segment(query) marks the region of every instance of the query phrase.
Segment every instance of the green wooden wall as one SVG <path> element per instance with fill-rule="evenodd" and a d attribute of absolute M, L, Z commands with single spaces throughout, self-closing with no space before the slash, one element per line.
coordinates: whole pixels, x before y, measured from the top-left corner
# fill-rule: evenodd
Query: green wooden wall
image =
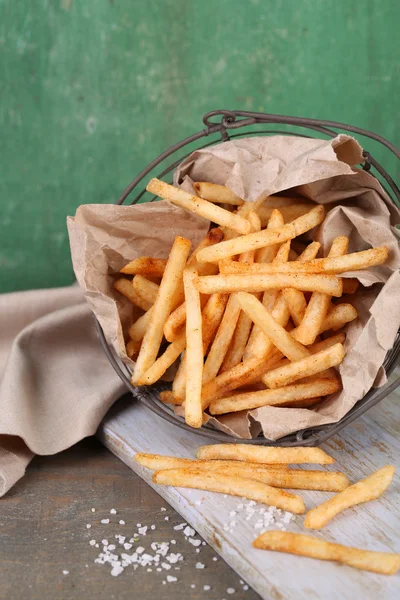
<path fill-rule="evenodd" d="M 333 119 L 372 129 L 399 145 L 398 100 L 400 94 L 398 28 L 400 13 L 399 2 L 389 0 L 225 0 L 0 0 L 0 115 L 2 156 L 0 163 L 0 290 L 5 291 L 64 285 L 73 282 L 65 220 L 82 203 L 113 202 L 129 181 L 157 154 L 176 141 L 201 128 L 202 114 L 216 108 L 234 108 Z M 384 150 L 375 151 L 395 176 L 397 164 Z"/>

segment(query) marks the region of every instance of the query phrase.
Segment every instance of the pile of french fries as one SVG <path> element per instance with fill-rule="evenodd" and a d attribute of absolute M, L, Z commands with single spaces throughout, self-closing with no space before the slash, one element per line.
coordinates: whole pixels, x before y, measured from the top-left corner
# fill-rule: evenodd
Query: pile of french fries
<path fill-rule="evenodd" d="M 218 444 L 200 447 L 197 452 L 197 460 L 150 454 L 138 453 L 133 457 L 143 467 L 154 471 L 153 480 L 157 484 L 205 490 L 243 497 L 300 515 L 307 511 L 302 497 L 280 488 L 313 490 L 335 492 L 333 497 L 307 512 L 303 526 L 308 529 L 322 529 L 337 515 L 348 508 L 379 498 L 389 486 L 396 470 L 390 464 L 352 485 L 344 473 L 318 470 L 289 469 L 289 464 L 307 464 L 328 465 L 334 463 L 334 459 L 319 448 L 299 447 L 258 447 L 241 444 Z M 400 554 L 368 551 L 335 544 L 306 535 L 280 531 L 265 531 L 252 542 L 255 548 L 287 552 L 320 559 L 337 561 L 357 568 L 384 574 L 394 574 L 400 567 Z"/>
<path fill-rule="evenodd" d="M 336 368 L 345 356 L 343 327 L 358 316 L 352 301 L 358 286 L 357 280 L 339 277 L 342 273 L 364 269 L 384 263 L 388 256 L 388 248 L 382 247 L 348 254 L 348 237 L 340 236 L 334 239 L 327 258 L 318 258 L 320 243 L 305 244 L 299 237 L 321 224 L 326 216 L 324 207 L 307 201 L 293 203 L 280 197 L 253 203 L 245 202 L 225 187 L 205 182 L 195 182 L 196 196 L 153 178 L 146 187 L 150 192 L 216 224 L 192 254 L 190 241 L 176 236 L 167 260 L 143 256 L 126 264 L 114 287 L 143 312 L 131 326 L 126 351 L 136 362 L 132 378 L 133 385 L 144 386 L 157 383 L 174 363 L 180 360 L 171 391 L 161 392 L 161 400 L 174 405 L 181 405 L 188 425 L 199 429 L 208 415 L 220 415 L 267 406 L 305 408 L 314 406 L 323 398 L 342 389 Z M 270 207 L 275 199 L 277 208 Z"/>

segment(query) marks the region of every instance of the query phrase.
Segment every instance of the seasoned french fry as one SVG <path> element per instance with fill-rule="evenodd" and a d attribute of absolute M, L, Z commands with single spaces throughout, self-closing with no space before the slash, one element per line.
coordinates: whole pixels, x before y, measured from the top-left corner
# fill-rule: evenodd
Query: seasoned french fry
<path fill-rule="evenodd" d="M 182 469 L 181 468 L 158 471 L 153 474 L 153 482 L 158 484 L 206 490 L 236 496 L 245 497 L 251 500 L 270 505 L 289 511 L 295 514 L 303 514 L 305 510 L 304 502 L 300 497 L 281 490 L 260 482 L 245 478 L 213 473 L 203 472 L 205 471 L 190 468 Z"/>
<path fill-rule="evenodd" d="M 175 341 L 168 345 L 168 346 L 164 352 L 141 377 L 137 382 L 137 385 L 150 385 L 158 381 L 164 374 L 171 365 L 175 362 L 186 347 L 186 335 L 185 331 L 182 331 Z"/>
<path fill-rule="evenodd" d="M 166 259 L 162 259 L 150 257 L 142 256 L 132 261 L 120 270 L 120 272 L 125 274 L 140 275 L 155 277 L 162 277 L 164 273 L 165 268 L 167 261 Z"/>
<path fill-rule="evenodd" d="M 197 450 L 197 458 L 207 460 L 224 459 L 253 462 L 267 464 L 279 463 L 286 464 L 300 464 L 305 463 L 326 465 L 335 463 L 334 459 L 320 448 L 302 447 L 271 447 L 251 446 L 244 444 L 215 444 L 202 446 Z"/>
<path fill-rule="evenodd" d="M 256 463 L 222 460 L 195 460 L 150 454 L 136 453 L 134 459 L 141 465 L 152 470 L 161 470 L 181 468 L 187 468 L 205 471 L 209 473 L 218 473 L 248 478 L 274 487 L 294 489 L 303 489 L 323 491 L 342 491 L 351 484 L 345 474 L 340 472 L 326 472 L 315 470 L 288 469 L 288 465 L 263 465 Z"/>
<path fill-rule="evenodd" d="M 151 281 L 140 275 L 136 275 L 133 279 L 132 285 L 134 290 L 138 296 L 142 301 L 148 308 L 140 307 L 145 311 L 149 310 L 156 300 L 159 288 L 159 285 Z"/>
<path fill-rule="evenodd" d="M 190 248 L 190 241 L 180 237 L 176 237 L 169 256 L 163 277 L 161 281 L 156 301 L 151 310 L 151 315 L 148 327 L 144 336 L 132 379 L 132 383 L 136 383 L 150 367 L 154 363 L 156 359 L 163 335 L 163 327 L 166 319 L 170 312 L 174 295 L 180 282 Z"/>
<path fill-rule="evenodd" d="M 273 470 L 288 471 L 288 464 L 280 464 L 264 465 L 248 463 L 244 464 L 237 461 L 221 460 L 198 460 L 154 454 L 142 453 L 136 453 L 133 458 L 143 466 L 152 470 L 163 470 L 177 468 L 186 468 L 193 467 L 197 469 L 207 468 L 211 471 L 220 469 L 227 467 L 241 466 L 250 468 L 258 468 L 261 472 Z"/>
<path fill-rule="evenodd" d="M 272 261 L 275 257 L 279 249 L 280 245 L 279 243 L 260 248 L 256 251 L 255 258 L 255 262 L 264 262 L 268 263 Z M 279 210 L 273 209 L 267 225 L 267 230 L 276 228 L 283 227 L 284 223 L 284 220 Z"/>
<path fill-rule="evenodd" d="M 289 223 L 297 218 L 307 214 L 314 205 L 310 203 L 309 204 L 303 203 L 294 204 L 285 206 L 268 206 L 262 205 L 258 211 L 261 220 L 262 228 L 266 226 L 271 215 L 274 209 L 278 208 L 281 213 L 285 223 Z"/>
<path fill-rule="evenodd" d="M 138 354 L 141 344 L 140 342 L 141 341 L 137 342 L 133 340 L 129 340 L 126 345 L 126 351 L 127 355 L 131 358 Z"/>
<path fill-rule="evenodd" d="M 352 485 L 332 498 L 313 509 L 308 512 L 304 522 L 305 528 L 320 529 L 323 527 L 338 514 L 347 508 L 376 499 L 382 495 L 389 486 L 393 478 L 395 471 L 395 467 L 389 465 L 380 469 L 364 479 Z"/>
<path fill-rule="evenodd" d="M 328 295 L 314 292 L 311 297 L 305 311 L 304 316 L 295 334 L 296 339 L 305 345 L 308 345 L 313 343 L 328 312 L 332 298 Z M 346 236 L 341 236 L 334 239 L 328 257 L 333 258 L 341 256 L 347 252 L 349 240 Z"/>
<path fill-rule="evenodd" d="M 237 323 L 232 339 L 232 340 L 227 353 L 219 371 L 221 373 L 228 371 L 236 365 L 240 363 L 247 344 L 253 323 L 246 313 L 241 310 Z"/>
<path fill-rule="evenodd" d="M 130 338 L 134 341 L 141 341 L 143 338 L 150 322 L 152 315 L 152 307 L 144 314 L 137 319 L 131 326 L 128 331 Z"/>
<path fill-rule="evenodd" d="M 340 329 L 341 327 L 355 319 L 358 315 L 357 310 L 350 304 L 340 304 L 332 308 L 332 309 L 328 314 L 321 326 L 319 332 L 320 334 L 331 329 L 334 330 Z"/>
<path fill-rule="evenodd" d="M 236 294 L 237 300 L 242 309 L 253 321 L 282 353 L 292 361 L 300 360 L 309 356 L 309 351 L 301 344 L 277 322 L 258 300 L 252 295 L 245 292 L 240 292 Z"/>
<path fill-rule="evenodd" d="M 255 232 L 232 240 L 224 241 L 209 248 L 206 248 L 199 252 L 197 259 L 201 262 L 217 262 L 222 259 L 266 246 L 278 243 L 282 243 L 306 232 L 320 224 L 324 220 L 325 211 L 322 204 L 313 208 L 306 214 L 296 219 L 290 223 L 279 228 L 273 229 L 267 229 L 260 232 Z"/>
<path fill-rule="evenodd" d="M 317 291 L 337 297 L 342 296 L 342 281 L 334 275 L 330 275 L 302 273 L 278 273 L 271 275 L 241 275 L 237 274 L 229 275 L 220 275 L 199 277 L 197 281 L 197 287 L 200 293 L 209 294 L 216 292 L 220 292 L 224 293 L 237 291 L 258 292 L 271 289 L 280 289 L 286 287 L 293 287 L 302 291 Z M 299 264 L 290 262 L 283 266 L 294 264 Z M 254 265 L 248 265 L 249 268 Z"/>
<path fill-rule="evenodd" d="M 279 353 L 272 356 L 267 360 L 258 356 L 252 357 L 240 363 L 231 369 L 219 375 L 203 386 L 202 393 L 202 405 L 204 411 L 207 408 L 212 400 L 220 397 L 233 390 L 243 386 L 260 380 L 261 376 L 273 367 L 280 359 L 282 355 Z"/>
<path fill-rule="evenodd" d="M 187 266 L 192 266 L 197 270 L 198 274 L 206 275 L 210 275 L 218 272 L 218 266 L 214 264 L 199 263 L 196 257 L 198 252 L 203 249 L 221 241 L 224 236 L 223 231 L 219 228 L 212 228 L 193 252 L 187 262 Z M 179 302 L 177 301 L 178 306 L 172 310 L 164 326 L 164 335 L 168 342 L 173 342 L 179 334 L 186 320 L 186 306 L 184 300 L 182 286 L 182 297 Z M 200 300 L 202 308 L 207 303 L 207 297 L 201 296 Z"/>
<path fill-rule="evenodd" d="M 212 202 L 229 204 L 236 206 L 240 206 L 245 202 L 240 197 L 233 193 L 230 189 L 225 186 L 207 182 L 196 182 L 192 185 L 196 191 L 197 195 L 204 199 Z"/>
<path fill-rule="evenodd" d="M 175 396 L 172 391 L 166 390 L 160 392 L 160 399 L 163 403 L 175 405 L 181 405 L 183 400 L 182 399 Z"/>
<path fill-rule="evenodd" d="M 237 412 L 243 410 L 250 410 L 266 406 L 291 406 L 298 401 L 328 395 L 336 392 L 341 389 L 341 385 L 339 381 L 335 379 L 316 379 L 309 382 L 290 385 L 276 389 L 269 389 L 238 394 L 229 397 L 225 397 L 212 401 L 209 407 L 210 414 L 215 415 L 225 414 L 229 412 Z"/>
<path fill-rule="evenodd" d="M 281 273 L 282 274 L 304 273 L 313 274 L 326 274 L 331 275 L 360 270 L 385 263 L 388 257 L 388 248 L 384 246 L 371 249 L 334 258 L 330 257 L 326 258 L 318 258 L 302 263 L 295 261 L 289 262 L 283 265 L 274 265 L 271 263 L 255 263 L 251 265 L 239 265 L 233 260 L 229 265 L 229 269 L 231 273 L 249 275 L 260 275 Z M 229 242 L 222 242 L 210 248 L 205 249 L 205 251 L 217 251 L 219 247 Z M 203 250 L 198 256 L 198 260 L 204 260 Z M 251 236 L 245 236 L 237 239 L 244 239 Z M 265 232 L 269 230 L 263 230 L 260 235 Z M 230 244 L 238 240 L 232 240 Z M 224 255 L 219 258 L 225 258 Z M 287 227 L 292 224 L 283 226 Z"/>
<path fill-rule="evenodd" d="M 176 340 L 185 324 L 186 320 L 186 305 L 184 301 L 176 308 L 170 314 L 165 323 L 164 328 L 164 335 L 168 342 L 172 342 Z M 206 304 L 209 297 L 208 295 L 200 295 L 200 302 L 202 309 Z"/>
<path fill-rule="evenodd" d="M 133 287 L 132 281 L 124 278 L 119 278 L 114 281 L 113 287 L 120 293 L 130 300 L 134 304 L 143 310 L 147 310 L 153 305 L 148 301 L 143 301 L 141 297 L 137 293 Z"/>
<path fill-rule="evenodd" d="M 273 389 L 289 385 L 300 379 L 318 374 L 325 370 L 340 364 L 345 356 L 345 352 L 342 344 L 337 344 L 333 346 L 306 358 L 291 363 L 285 366 L 278 367 L 265 374 L 262 379 L 266 386 Z"/>
<path fill-rule="evenodd" d="M 157 179 L 152 179 L 145 188 L 152 193 L 178 206 L 218 224 L 229 228 L 241 234 L 249 234 L 251 227 L 250 223 L 240 215 L 234 214 L 214 204 L 196 196 L 191 195 L 179 188 L 177 188 Z M 208 248 L 204 248 L 201 252 L 208 250 Z"/>
<path fill-rule="evenodd" d="M 194 285 L 194 281 L 197 275 L 196 271 L 193 267 L 185 268 L 183 275 L 185 298 L 187 310 L 186 335 L 186 386 L 185 409 L 185 420 L 188 425 L 198 428 L 202 426 L 203 418 L 202 412 L 201 397 L 203 370 L 203 352 L 202 319 L 200 301 L 200 297 L 198 292 Z"/>
<path fill-rule="evenodd" d="M 390 575 L 396 573 L 400 567 L 400 555 L 391 553 L 375 552 L 355 548 L 332 543 L 318 539 L 312 536 L 284 531 L 266 531 L 259 536 L 253 543 L 254 547 L 259 549 L 277 551 L 314 558 L 322 560 L 335 561 L 363 570 L 381 574 Z"/>

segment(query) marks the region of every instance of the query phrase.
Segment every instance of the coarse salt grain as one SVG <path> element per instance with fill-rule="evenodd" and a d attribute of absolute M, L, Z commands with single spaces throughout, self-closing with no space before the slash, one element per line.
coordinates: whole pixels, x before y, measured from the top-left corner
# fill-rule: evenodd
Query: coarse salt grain
<path fill-rule="evenodd" d="M 184 523 L 182 523 L 178 525 L 174 526 L 174 528 L 173 529 L 177 531 L 181 530 L 185 528 L 187 524 L 185 521 Z"/>
<path fill-rule="evenodd" d="M 117 512 L 116 509 L 112 508 L 111 510 L 110 508 L 110 514 L 114 515 L 118 513 Z"/>
<path fill-rule="evenodd" d="M 124 570 L 124 568 L 122 566 L 118 565 L 115 566 L 114 565 L 111 571 L 111 575 L 114 576 L 119 576 Z"/>
<path fill-rule="evenodd" d="M 68 570 L 64 570 L 62 571 L 64 575 L 68 575 L 69 573 L 69 571 Z"/>
<path fill-rule="evenodd" d="M 200 548 L 196 548 L 196 553 L 200 553 Z"/>
<path fill-rule="evenodd" d="M 246 591 L 250 590 L 249 589 L 249 587 L 247 584 L 243 586 L 243 590 Z"/>
<path fill-rule="evenodd" d="M 228 594 L 233 594 L 235 593 L 235 589 L 233 588 L 227 588 L 227 590 L 226 590 Z"/>
<path fill-rule="evenodd" d="M 139 527 L 138 530 L 139 534 L 143 535 L 147 535 L 146 534 L 148 527 L 146 526 L 142 526 L 144 527 Z"/>
<path fill-rule="evenodd" d="M 164 512 L 167 510 L 165 507 L 161 507 L 161 511 Z"/>
<path fill-rule="evenodd" d="M 132 544 L 130 543 L 125 543 L 123 544 L 124 548 L 124 549 L 128 550 L 132 548 Z"/>
<path fill-rule="evenodd" d="M 200 541 L 202 540 L 192 538 L 188 538 L 189 543 L 196 547 L 200 546 L 202 542 Z"/>
<path fill-rule="evenodd" d="M 91 508 L 91 512 L 94 513 L 96 509 L 95 508 Z"/>
<path fill-rule="evenodd" d="M 191 587 L 193 589 L 195 589 L 196 585 L 195 587 L 195 584 L 191 584 L 190 588 Z"/>
<path fill-rule="evenodd" d="M 151 530 L 155 530 L 156 528 L 156 526 L 155 525 L 151 525 Z"/>
<path fill-rule="evenodd" d="M 108 524 L 110 523 L 110 519 L 102 519 L 101 522 L 103 524 Z"/>
<path fill-rule="evenodd" d="M 203 563 L 197 562 L 195 566 L 196 569 L 204 569 L 205 567 L 205 565 Z"/>
<path fill-rule="evenodd" d="M 86 524 L 86 528 L 89 529 L 92 527 L 91 524 Z"/>
<path fill-rule="evenodd" d="M 218 558 L 214 556 L 212 560 L 215 561 L 219 560 L 218 559 Z"/>
<path fill-rule="evenodd" d="M 171 576 L 172 575 L 167 575 L 167 582 L 175 582 L 177 581 L 177 577 Z"/>
<path fill-rule="evenodd" d="M 167 515 L 164 519 L 165 521 L 169 521 L 169 517 Z"/>
<path fill-rule="evenodd" d="M 196 534 L 195 530 L 188 526 L 186 526 L 183 532 L 185 536 L 190 537 L 194 536 Z"/>
<path fill-rule="evenodd" d="M 207 591 L 211 590 L 211 587 L 208 585 L 204 585 L 203 588 L 204 591 Z"/>
<path fill-rule="evenodd" d="M 121 525 L 125 525 L 126 524 L 124 520 L 119 520 L 119 524 Z"/>

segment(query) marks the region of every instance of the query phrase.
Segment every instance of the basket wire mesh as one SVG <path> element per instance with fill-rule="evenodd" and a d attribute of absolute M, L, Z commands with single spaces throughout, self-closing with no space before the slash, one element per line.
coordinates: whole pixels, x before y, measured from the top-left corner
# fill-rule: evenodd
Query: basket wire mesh
<path fill-rule="evenodd" d="M 175 144 L 152 161 L 127 187 L 115 203 L 120 205 L 129 200 L 130 205 L 144 201 L 147 193 L 143 180 L 161 164 L 187 146 L 191 146 L 190 151 L 182 154 L 154 175 L 159 179 L 172 179 L 167 177 L 181 162 L 195 150 L 240 137 L 251 135 L 294 135 L 307 138 L 316 137 L 307 133 L 290 130 L 274 129 L 275 125 L 291 126 L 320 134 L 332 138 L 342 131 L 354 133 L 376 141 L 385 146 L 400 160 L 400 151 L 391 143 L 379 135 L 366 130 L 337 122 L 242 111 L 216 110 L 208 113 L 202 118 L 205 128 Z M 185 424 L 184 419 L 175 414 L 172 409 L 159 400 L 159 392 L 168 386 L 164 384 L 157 384 L 147 387 L 134 387 L 130 382 L 131 372 L 107 342 L 99 322 L 94 320 L 102 346 L 113 368 L 135 398 L 165 420 L 181 428 L 210 438 L 220 442 L 234 442 L 239 439 L 205 424 L 199 429 L 194 429 Z M 385 398 L 400 385 L 400 377 L 393 382 L 389 382 L 380 388 L 373 388 L 341 419 L 336 423 L 305 429 L 273 441 L 260 436 L 256 438 L 247 440 L 240 438 L 241 443 L 282 446 L 317 446 L 324 442 Z M 400 190 L 387 171 L 369 152 L 364 150 L 363 154 L 364 160 L 362 168 L 374 174 L 373 169 L 380 175 L 384 189 L 394 204 L 400 204 Z M 392 348 L 387 354 L 383 366 L 388 377 L 393 371 L 400 357 L 400 329 Z M 267 124 L 269 129 L 248 129 L 262 124 Z M 199 145 L 200 140 L 211 137 L 212 141 Z M 241 128 L 246 128 L 246 132 L 229 133 Z M 147 199 L 151 202 L 158 199 L 153 196 Z"/>

